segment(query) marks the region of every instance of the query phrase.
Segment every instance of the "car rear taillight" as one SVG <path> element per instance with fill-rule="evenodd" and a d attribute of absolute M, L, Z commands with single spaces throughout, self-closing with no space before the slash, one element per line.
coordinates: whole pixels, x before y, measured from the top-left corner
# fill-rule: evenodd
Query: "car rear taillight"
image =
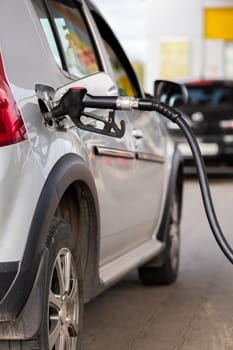
<path fill-rule="evenodd" d="M 25 140 L 28 138 L 24 122 L 20 113 L 6 77 L 1 54 L 0 55 L 0 146 L 4 146 L 20 142 Z"/>

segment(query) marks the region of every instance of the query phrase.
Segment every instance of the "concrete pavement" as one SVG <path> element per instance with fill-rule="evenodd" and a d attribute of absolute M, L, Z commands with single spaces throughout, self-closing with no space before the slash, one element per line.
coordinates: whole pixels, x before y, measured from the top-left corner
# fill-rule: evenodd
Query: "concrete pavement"
<path fill-rule="evenodd" d="M 185 184 L 183 214 L 181 230 L 182 239 L 181 250 L 180 272 L 178 280 L 174 285 L 167 287 L 142 287 L 135 270 L 122 281 L 98 297 L 86 306 L 83 349 L 88 350 L 202 350 L 233 350 L 233 267 L 221 253 L 212 236 L 205 216 L 197 182 L 189 179 Z M 233 180 L 211 180 L 211 187 L 219 219 L 233 245 Z"/>

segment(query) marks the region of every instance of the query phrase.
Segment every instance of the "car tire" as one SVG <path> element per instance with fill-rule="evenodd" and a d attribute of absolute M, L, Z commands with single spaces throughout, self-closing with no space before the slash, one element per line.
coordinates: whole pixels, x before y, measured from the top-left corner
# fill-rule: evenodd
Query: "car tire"
<path fill-rule="evenodd" d="M 61 349 L 80 350 L 81 337 L 80 335 L 82 326 L 83 310 L 82 279 L 80 275 L 81 268 L 77 253 L 74 244 L 73 236 L 70 227 L 62 219 L 55 218 L 50 226 L 46 242 L 49 252 L 48 256 L 47 275 L 47 280 L 45 288 L 46 300 L 44 308 L 42 324 L 40 334 L 34 339 L 19 341 L 0 341 L 0 349 L 7 350 L 56 350 Z"/>
<path fill-rule="evenodd" d="M 180 216 L 179 199 L 177 191 L 175 191 L 172 197 L 169 212 L 169 223 L 168 228 L 166 234 L 165 249 L 162 255 L 162 264 L 157 263 L 160 259 L 156 258 L 151 260 L 145 265 L 139 268 L 139 277 L 143 284 L 148 285 L 168 285 L 176 281 L 178 274 L 179 264 L 180 242 Z"/>

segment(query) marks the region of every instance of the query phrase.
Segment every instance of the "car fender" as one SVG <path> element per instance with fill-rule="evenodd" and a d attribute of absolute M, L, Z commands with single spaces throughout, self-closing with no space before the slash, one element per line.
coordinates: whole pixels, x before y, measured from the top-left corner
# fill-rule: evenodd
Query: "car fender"
<path fill-rule="evenodd" d="M 39 321 L 35 322 L 35 328 L 26 321 L 28 315 L 25 310 L 31 311 L 28 305 L 33 305 L 35 314 L 38 319 L 41 314 L 41 305 L 43 296 L 43 292 L 38 284 L 43 280 L 46 273 L 46 262 L 47 256 L 45 244 L 46 237 L 50 223 L 54 215 L 59 202 L 67 188 L 75 181 L 83 181 L 88 187 L 93 197 L 98 219 L 99 207 L 97 193 L 93 177 L 89 168 L 82 158 L 75 154 L 71 153 L 65 155 L 59 159 L 52 169 L 45 183 L 40 195 L 31 224 L 27 241 L 24 253 L 22 260 L 18 266 L 18 270 L 16 276 L 7 293 L 0 303 L 0 313 L 1 317 L 0 328 L 0 340 L 9 337 L 23 338 L 33 336 L 38 329 L 36 329 Z M 29 328 L 24 326 L 28 324 Z"/>

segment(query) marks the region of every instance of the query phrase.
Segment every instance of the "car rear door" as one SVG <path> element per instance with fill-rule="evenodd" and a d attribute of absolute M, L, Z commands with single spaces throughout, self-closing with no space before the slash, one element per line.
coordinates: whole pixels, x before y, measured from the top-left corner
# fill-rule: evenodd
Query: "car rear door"
<path fill-rule="evenodd" d="M 166 185 L 165 172 L 165 138 L 161 126 L 161 121 L 156 113 L 136 111 L 126 112 L 130 125 L 130 129 L 129 136 L 134 145 L 136 158 L 137 162 L 135 175 L 131 174 L 131 189 L 130 193 L 131 199 L 131 204 L 127 211 L 130 216 L 130 223 L 134 229 L 131 235 L 132 241 L 140 243 L 150 239 L 155 231 L 160 220 L 161 212 L 163 206 L 165 183 Z M 135 74 L 125 54 L 110 28 L 98 12 L 92 8 L 92 13 L 101 36 L 102 43 L 106 52 L 107 59 L 110 64 L 109 72 L 115 80 L 119 95 L 125 95 L 137 97 L 143 97 L 142 92 Z"/>

